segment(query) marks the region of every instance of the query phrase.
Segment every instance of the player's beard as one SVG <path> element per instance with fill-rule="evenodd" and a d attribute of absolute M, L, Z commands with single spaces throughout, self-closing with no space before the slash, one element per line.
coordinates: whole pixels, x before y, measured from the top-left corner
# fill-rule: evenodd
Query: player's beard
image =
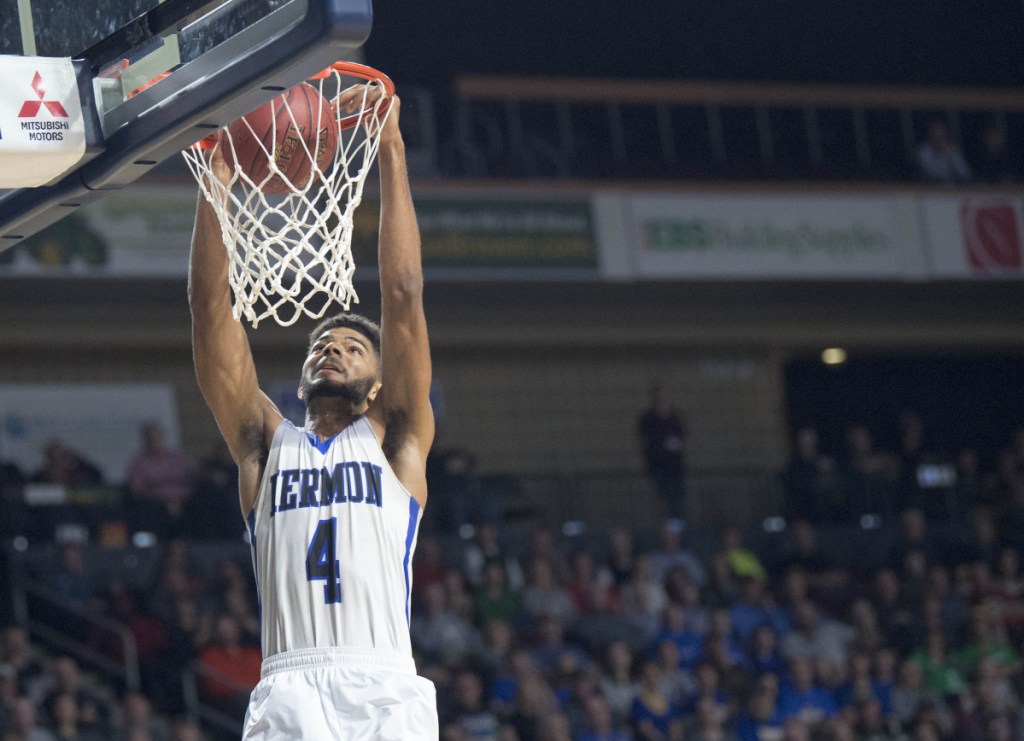
<path fill-rule="evenodd" d="M 325 380 L 315 381 L 303 380 L 302 384 L 303 394 L 303 399 L 307 405 L 315 398 L 340 398 L 348 402 L 353 406 L 359 406 L 365 402 L 375 382 L 372 378 L 350 380 L 346 382 L 329 382 Z"/>

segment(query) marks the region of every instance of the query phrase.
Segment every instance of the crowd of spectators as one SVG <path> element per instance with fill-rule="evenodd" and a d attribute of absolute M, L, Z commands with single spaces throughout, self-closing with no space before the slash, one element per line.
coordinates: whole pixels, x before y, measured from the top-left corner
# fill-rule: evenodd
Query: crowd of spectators
<path fill-rule="evenodd" d="M 864 428 L 849 429 L 848 452 L 836 459 L 820 452 L 813 428 L 798 431 L 793 462 L 780 476 L 787 494 L 786 528 L 773 536 L 731 526 L 703 536 L 674 517 L 653 533 L 625 528 L 571 538 L 534 524 L 511 528 L 485 518 L 460 534 L 425 531 L 414 558 L 412 637 L 419 670 L 436 684 L 443 740 L 582 741 L 869 739 L 873 741 L 1024 739 L 1022 640 L 1024 636 L 1024 570 L 1020 564 L 1024 481 L 1024 430 L 984 476 L 960 453 L 949 472 L 921 474 L 921 466 L 949 466 L 921 449 L 921 420 L 909 413 L 901 418 L 900 450 L 878 453 Z M 170 741 L 201 738 L 183 694 L 182 676 L 198 666 L 197 692 L 202 701 L 239 721 L 259 673 L 259 622 L 254 585 L 244 543 L 209 551 L 206 545 L 175 536 L 161 544 L 159 561 L 148 583 L 98 579 L 80 542 L 65 542 L 55 565 L 36 574 L 67 604 L 128 626 L 138 651 L 142 687 L 136 690 L 109 679 L 85 681 L 77 658 L 32 646 L 19 626 L 5 628 L 0 645 L 0 741 L 101 738 Z M 837 547 L 861 528 L 860 512 L 874 512 L 894 529 L 869 552 Z M 99 653 L 116 657 L 121 647 L 90 624 L 62 618 L 60 628 Z M 930 476 L 946 484 L 942 507 L 931 506 Z"/>

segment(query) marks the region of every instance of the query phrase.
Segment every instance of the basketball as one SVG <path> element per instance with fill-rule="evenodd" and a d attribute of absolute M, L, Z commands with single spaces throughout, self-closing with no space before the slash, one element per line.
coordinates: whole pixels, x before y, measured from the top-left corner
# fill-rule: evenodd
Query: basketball
<path fill-rule="evenodd" d="M 313 171 L 313 160 L 321 171 L 329 169 L 337 150 L 337 129 L 332 105 L 309 83 L 302 83 L 277 98 L 249 113 L 219 133 L 225 160 L 229 167 L 237 166 L 262 192 L 274 194 L 287 194 L 293 190 L 305 188 Z M 271 156 L 280 173 L 271 176 Z"/>

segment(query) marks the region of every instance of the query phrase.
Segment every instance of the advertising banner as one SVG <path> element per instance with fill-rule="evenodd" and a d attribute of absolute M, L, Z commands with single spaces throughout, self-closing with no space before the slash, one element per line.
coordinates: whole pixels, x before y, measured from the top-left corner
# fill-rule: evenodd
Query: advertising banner
<path fill-rule="evenodd" d="M 573 268 L 596 269 L 598 261 L 590 202 L 585 198 L 526 199 L 521 196 L 495 194 L 490 198 L 470 197 L 465 198 L 426 196 L 416 198 L 416 211 L 422 239 L 424 268 L 525 269 Z M 379 201 L 365 198 L 355 215 L 353 252 L 357 267 L 375 265 L 379 214 Z"/>
<path fill-rule="evenodd" d="M 653 194 L 629 196 L 627 215 L 635 273 L 639 278 L 684 279 L 890 279 L 902 277 L 906 270 L 907 257 L 897 201 L 892 196 L 732 194 Z"/>
<path fill-rule="evenodd" d="M 484 196 L 443 196 L 421 191 L 416 194 L 416 210 L 422 238 L 423 258 L 425 269 L 468 269 L 468 278 L 494 269 L 505 275 L 509 269 L 530 271 L 579 270 L 596 274 L 598 260 L 590 200 L 585 197 L 555 197 L 543 200 L 520 191 L 502 191 Z M 9 251 L 0 252 L 0 275 L 185 277 L 197 198 L 195 186 L 141 186 L 119 191 L 86 207 Z M 353 252 L 357 269 L 376 267 L 379 200 L 367 196 L 354 213 Z"/>
<path fill-rule="evenodd" d="M 940 279 L 1024 279 L 1024 251 L 1022 247 L 1024 228 L 1024 199 L 1017 195 L 986 195 L 956 195 L 922 196 L 921 201 L 923 236 L 928 249 L 931 276 Z"/>
<path fill-rule="evenodd" d="M 42 466 L 45 446 L 55 441 L 77 452 L 102 471 L 105 483 L 123 483 L 128 464 L 141 447 L 140 430 L 145 423 L 158 422 L 163 427 L 167 444 L 177 447 L 180 440 L 175 393 L 168 384 L 20 384 L 0 384 L 0 460 L 15 462 L 29 477 Z"/>
<path fill-rule="evenodd" d="M 0 56 L 0 89 L 5 93 L 0 98 L 0 159 L 5 163 L 0 173 L 0 188 L 38 187 L 55 180 L 81 161 L 86 152 L 86 134 L 76 75 L 70 58 Z"/>

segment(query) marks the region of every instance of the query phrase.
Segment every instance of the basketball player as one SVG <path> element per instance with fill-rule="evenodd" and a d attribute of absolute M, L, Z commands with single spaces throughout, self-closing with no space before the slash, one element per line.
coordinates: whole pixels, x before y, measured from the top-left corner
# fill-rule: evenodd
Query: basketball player
<path fill-rule="evenodd" d="M 382 311 L 380 327 L 364 317 L 346 313 L 325 321 L 312 333 L 297 390 L 307 409 L 304 429 L 292 425 L 260 389 L 245 330 L 232 318 L 227 255 L 213 208 L 200 195 L 190 261 L 189 298 L 193 321 L 193 351 L 199 385 L 238 466 L 241 507 L 251 533 L 261 610 L 262 678 L 250 697 L 243 735 L 245 740 L 438 739 L 434 685 L 416 675 L 408 632 L 412 558 L 421 511 L 426 501 L 425 462 L 435 429 L 428 397 L 431 367 L 422 298 L 422 276 L 419 234 L 407 179 L 404 146 L 398 127 L 399 101 L 395 98 L 382 134 L 378 158 L 381 184 L 379 265 Z M 229 172 L 216 151 L 211 162 L 215 176 L 225 180 Z M 346 108 L 358 89 L 339 96 L 339 107 Z"/>

